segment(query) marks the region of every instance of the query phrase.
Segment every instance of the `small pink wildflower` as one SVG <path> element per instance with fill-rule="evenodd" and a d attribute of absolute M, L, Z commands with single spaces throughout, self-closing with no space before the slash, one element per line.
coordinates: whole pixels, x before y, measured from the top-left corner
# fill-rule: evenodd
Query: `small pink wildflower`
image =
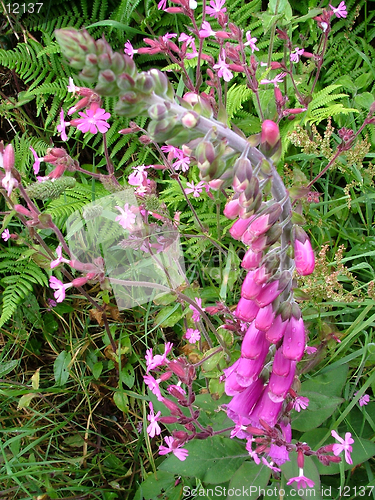
<path fill-rule="evenodd" d="M 205 182 L 201 181 L 196 185 L 195 187 L 194 182 L 189 183 L 189 182 L 185 185 L 187 185 L 187 188 L 184 189 L 185 193 L 188 194 L 193 193 L 193 196 L 197 198 L 201 196 L 200 195 L 202 191 L 205 186 Z"/>
<path fill-rule="evenodd" d="M 50 287 L 55 290 L 54 295 L 55 298 L 57 303 L 63 302 L 65 298 L 65 291 L 69 288 L 73 286 L 73 284 L 72 283 L 64 284 L 54 276 L 51 276 L 49 280 Z"/>
<path fill-rule="evenodd" d="M 155 416 L 154 412 L 153 405 L 151 401 L 149 404 L 150 409 L 150 413 L 147 417 L 150 423 L 148 427 L 147 426 L 147 431 L 148 435 L 152 438 L 161 433 L 161 429 L 158 423 L 158 420 L 161 414 L 159 410 Z"/>
<path fill-rule="evenodd" d="M 347 16 L 347 8 L 344 1 L 342 1 L 337 8 L 334 8 L 330 3 L 329 5 L 333 12 L 337 18 L 346 18 Z"/>
<path fill-rule="evenodd" d="M 133 47 L 130 41 L 128 40 L 125 44 L 124 49 L 124 53 L 130 57 L 132 60 L 135 53 L 136 54 L 138 51 L 135 49 Z"/>
<path fill-rule="evenodd" d="M 298 489 L 303 488 L 313 488 L 315 484 L 312 480 L 308 478 L 303 475 L 303 469 L 299 467 L 299 476 L 297 477 L 292 477 L 287 483 L 288 486 L 294 482 L 297 482 L 297 485 Z"/>
<path fill-rule="evenodd" d="M 186 48 L 190 47 L 194 51 L 191 53 L 186 53 L 185 57 L 188 59 L 191 59 L 199 55 L 196 49 L 195 42 L 194 38 L 182 32 L 178 39 L 178 41 L 187 43 L 186 44 Z"/>
<path fill-rule="evenodd" d="M 2 184 L 3 188 L 7 191 L 8 198 L 11 194 L 13 189 L 18 187 L 18 182 L 12 175 L 11 169 L 10 171 L 6 171 L 5 175 L 2 180 Z"/>
<path fill-rule="evenodd" d="M 271 79 L 262 79 L 260 82 L 260 84 L 274 84 L 275 87 L 278 87 L 278 84 L 281 83 L 286 75 L 286 74 L 284 71 L 283 73 L 276 75 L 275 78 Z"/>
<path fill-rule="evenodd" d="M 185 338 L 192 344 L 197 342 L 199 341 L 201 337 L 200 333 L 198 329 L 188 328 L 185 334 Z"/>
<path fill-rule="evenodd" d="M 211 36 L 215 36 L 217 34 L 212 29 L 209 22 L 208 21 L 204 21 L 201 26 L 201 28 L 199 31 L 199 37 L 202 38 L 206 38 Z"/>
<path fill-rule="evenodd" d="M 5 229 L 1 236 L 4 241 L 8 241 L 11 237 L 9 229 Z"/>
<path fill-rule="evenodd" d="M 107 122 L 111 115 L 103 109 L 98 106 L 100 105 L 96 102 L 93 102 L 90 107 L 84 112 L 78 112 L 81 118 L 77 119 L 73 119 L 70 123 L 75 126 L 84 133 L 89 132 L 92 134 L 96 134 L 99 130 L 100 133 L 106 133 L 110 126 Z"/>
<path fill-rule="evenodd" d="M 370 396 L 368 394 L 364 394 L 359 398 L 358 402 L 361 407 L 366 405 L 368 404 L 370 400 Z M 358 391 L 354 393 L 354 395 L 355 397 L 358 393 Z"/>
<path fill-rule="evenodd" d="M 168 436 L 164 438 L 164 439 L 167 445 L 167 447 L 162 445 L 159 447 L 159 455 L 163 455 L 167 454 L 171 452 L 181 461 L 183 461 L 187 458 L 188 454 L 188 450 L 187 450 L 183 448 L 178 448 L 176 442 L 172 436 Z"/>
<path fill-rule="evenodd" d="M 300 396 L 296 398 L 295 399 L 293 403 L 293 408 L 298 412 L 307 408 L 309 403 L 309 398 Z"/>
<path fill-rule="evenodd" d="M 281 469 L 278 468 L 273 465 L 273 462 L 269 463 L 263 456 L 262 459 L 262 463 L 273 471 L 276 472 L 281 472 Z"/>
<path fill-rule="evenodd" d="M 305 350 L 305 351 L 308 355 L 315 354 L 313 353 L 317 352 L 317 348 L 313 346 L 310 346 L 306 345 Z"/>
<path fill-rule="evenodd" d="M 156 396 L 159 401 L 162 401 L 162 397 L 159 385 L 161 381 L 160 379 L 156 379 L 152 376 L 150 375 L 146 375 L 143 377 L 145 383 L 153 394 Z"/>
<path fill-rule="evenodd" d="M 56 267 L 61 263 L 68 263 L 71 261 L 62 257 L 62 247 L 59 245 L 56 249 L 57 259 L 51 262 L 50 267 L 52 269 Z"/>
<path fill-rule="evenodd" d="M 200 319 L 201 314 L 193 305 L 189 305 L 189 308 L 193 311 L 193 315 L 192 318 L 194 322 L 198 322 Z M 202 299 L 196 297 L 195 300 L 196 304 L 200 307 L 198 308 L 202 309 L 204 312 L 204 308 L 202 308 Z"/>
<path fill-rule="evenodd" d="M 333 445 L 333 452 L 335 456 L 338 456 L 343 450 L 345 453 L 345 459 L 348 464 L 353 464 L 350 454 L 352 452 L 352 448 L 351 444 L 355 443 L 351 436 L 351 433 L 347 432 L 345 435 L 345 439 L 341 438 L 337 433 L 336 431 L 332 430 L 331 435 L 341 444 L 337 444 L 337 443 Z"/>
<path fill-rule="evenodd" d="M 81 90 L 81 88 L 75 85 L 72 77 L 69 77 L 69 85 L 67 87 L 68 92 L 73 93 L 73 96 Z"/>
<path fill-rule="evenodd" d="M 247 439 L 246 448 L 251 458 L 253 458 L 254 462 L 258 465 L 260 464 L 261 460 L 255 451 L 252 450 L 252 446 L 253 438 L 249 438 L 251 439 Z"/>
<path fill-rule="evenodd" d="M 61 109 L 60 114 L 60 123 L 61 124 L 57 125 L 57 131 L 61 134 L 61 138 L 63 141 L 67 141 L 66 126 L 70 126 L 70 122 L 65 122 L 64 117 L 64 113 L 63 109 Z"/>
<path fill-rule="evenodd" d="M 299 49 L 297 46 L 294 51 L 290 54 L 290 61 L 295 62 L 293 63 L 298 63 L 300 59 L 300 56 L 304 53 L 304 49 Z"/>
<path fill-rule="evenodd" d="M 223 77 L 224 81 L 228 82 L 233 78 L 233 74 L 230 70 L 228 65 L 225 61 L 225 53 L 223 49 L 219 57 L 218 63 L 213 66 L 213 69 L 217 69 L 218 71 L 218 75 L 219 77 Z"/>
<path fill-rule="evenodd" d="M 167 33 L 166 35 L 162 36 L 162 39 L 164 43 L 167 43 L 169 39 L 175 38 L 177 35 L 177 33 Z"/>
<path fill-rule="evenodd" d="M 40 168 L 40 164 L 43 160 L 44 162 L 44 157 L 38 157 L 38 156 L 35 150 L 31 147 L 29 147 L 34 157 L 35 161 L 33 165 L 34 174 L 37 175 L 39 172 Z"/>
<path fill-rule="evenodd" d="M 259 49 L 260 48 L 256 47 L 257 38 L 253 37 L 252 39 L 251 34 L 251 33 L 249 30 L 246 34 L 247 43 L 244 43 L 244 46 L 250 46 L 253 54 L 254 52 L 255 51 L 259 51 Z"/>
<path fill-rule="evenodd" d="M 167 342 L 164 347 L 164 353 L 161 355 L 157 355 L 153 356 L 152 349 L 148 349 L 146 352 L 146 357 L 147 373 L 157 367 L 168 363 L 167 356 L 170 352 L 172 348 L 173 344 L 169 342 Z"/>
<path fill-rule="evenodd" d="M 120 206 L 115 206 L 121 213 L 121 215 L 118 215 L 115 219 L 115 221 L 120 223 L 119 224 L 125 229 L 127 229 L 132 230 L 134 224 L 136 220 L 136 216 L 130 208 L 128 203 L 126 203 L 122 209 Z"/>
<path fill-rule="evenodd" d="M 179 170 L 181 168 L 182 171 L 185 172 L 189 170 L 190 166 L 190 157 L 187 156 L 182 153 L 183 154 L 179 156 L 176 162 L 175 161 L 172 165 L 175 170 Z"/>
<path fill-rule="evenodd" d="M 225 0 L 210 0 L 210 6 L 206 6 L 206 14 L 207 14 L 211 17 L 218 18 L 220 13 L 224 14 L 227 10 L 225 7 L 223 8 L 224 3 L 225 5 Z"/>
<path fill-rule="evenodd" d="M 158 8 L 159 10 L 163 10 L 166 9 L 167 1 L 168 0 L 161 0 L 158 4 Z"/>

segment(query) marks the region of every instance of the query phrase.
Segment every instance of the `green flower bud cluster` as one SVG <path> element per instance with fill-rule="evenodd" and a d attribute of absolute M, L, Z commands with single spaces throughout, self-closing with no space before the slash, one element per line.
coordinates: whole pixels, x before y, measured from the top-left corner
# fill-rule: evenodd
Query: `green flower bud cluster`
<path fill-rule="evenodd" d="M 37 182 L 30 185 L 26 188 L 26 192 L 30 198 L 38 199 L 44 201 L 48 199 L 56 199 L 67 189 L 73 188 L 76 182 L 75 178 L 71 177 L 61 177 L 53 180 L 48 180 L 41 182 Z"/>
<path fill-rule="evenodd" d="M 203 181 L 208 182 L 214 179 L 220 179 L 227 183 L 231 184 L 233 175 L 233 166 L 235 158 L 238 154 L 231 148 L 227 146 L 227 142 L 225 139 L 217 140 L 218 139 L 209 140 L 209 134 L 195 147 L 195 155 L 197 160 L 197 164 L 200 171 L 200 177 Z"/>

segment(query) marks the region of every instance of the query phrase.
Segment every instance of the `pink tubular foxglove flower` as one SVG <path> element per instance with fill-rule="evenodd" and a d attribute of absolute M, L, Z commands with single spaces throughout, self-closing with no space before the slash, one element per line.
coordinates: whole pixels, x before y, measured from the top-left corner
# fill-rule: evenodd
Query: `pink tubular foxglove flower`
<path fill-rule="evenodd" d="M 345 461 L 349 464 L 353 464 L 350 454 L 352 452 L 352 448 L 351 444 L 355 443 L 351 436 L 351 433 L 347 432 L 345 435 L 345 439 L 341 438 L 337 433 L 336 431 L 332 430 L 331 435 L 341 444 L 337 444 L 337 443 L 333 445 L 333 450 L 332 450 L 335 456 L 338 456 L 343 450 L 345 453 Z"/>
<path fill-rule="evenodd" d="M 241 292 L 241 297 L 242 297 L 249 300 L 257 299 L 256 298 L 260 293 L 264 285 L 256 283 L 254 279 L 254 275 L 256 271 L 251 271 L 249 272 L 248 272 L 242 285 Z M 260 304 L 257 303 L 258 306 L 261 307 Z"/>
<path fill-rule="evenodd" d="M 249 322 L 254 320 L 257 315 L 260 308 L 256 304 L 253 300 L 249 300 L 242 297 L 238 303 L 238 304 L 234 314 L 238 319 Z"/>
<path fill-rule="evenodd" d="M 262 123 L 261 138 L 261 142 L 270 146 L 273 147 L 277 144 L 280 139 L 280 133 L 278 125 L 273 121 L 271 120 L 266 120 Z"/>
<path fill-rule="evenodd" d="M 294 482 L 298 483 L 297 484 L 298 489 L 303 488 L 313 488 L 315 484 L 312 480 L 304 476 L 303 472 L 304 472 L 302 468 L 299 468 L 299 476 L 295 477 L 292 477 L 287 483 L 287 485 L 291 485 Z"/>
<path fill-rule="evenodd" d="M 293 232 L 294 242 L 294 258 L 297 272 L 301 275 L 304 276 L 311 274 L 314 270 L 315 266 L 315 256 L 309 239 L 307 235 L 303 229 L 296 225 Z"/>
<path fill-rule="evenodd" d="M 292 316 L 283 337 L 283 355 L 288 359 L 298 361 L 302 359 L 304 353 L 306 340 L 306 336 L 304 324 L 303 320 L 301 317 L 298 319 Z"/>
<path fill-rule="evenodd" d="M 151 401 L 149 404 L 150 410 L 150 414 L 146 416 L 150 423 L 148 427 L 147 426 L 147 431 L 148 435 L 152 438 L 156 435 L 158 435 L 161 433 L 161 429 L 158 423 L 158 420 L 161 414 L 159 410 L 155 416 L 154 412 L 153 405 Z"/>
<path fill-rule="evenodd" d="M 240 240 L 247 228 L 250 224 L 253 219 L 253 217 L 248 217 L 250 218 L 243 219 L 241 218 L 237 220 L 229 230 L 229 232 L 234 239 L 239 240 Z"/>
<path fill-rule="evenodd" d="M 266 339 L 263 331 L 258 330 L 253 322 L 248 329 L 243 340 L 241 347 L 241 356 L 247 359 L 257 359 L 264 351 L 264 350 L 269 348 L 269 343 Z"/>
<path fill-rule="evenodd" d="M 342 1 L 337 8 L 333 7 L 330 3 L 329 5 L 333 12 L 337 18 L 346 18 L 347 16 L 347 8 L 344 1 Z"/>
<path fill-rule="evenodd" d="M 248 270 L 252 270 L 257 269 L 262 259 L 262 252 L 256 252 L 252 251 L 254 250 L 248 249 L 243 258 L 241 263 L 241 267 Z"/>
<path fill-rule="evenodd" d="M 159 455 L 163 455 L 167 454 L 171 452 L 181 461 L 183 461 L 187 458 L 188 454 L 188 450 L 187 450 L 183 448 L 179 448 L 177 443 L 172 436 L 168 436 L 164 438 L 164 439 L 167 445 L 167 447 L 162 445 L 159 447 Z"/>
<path fill-rule="evenodd" d="M 110 127 L 106 120 L 108 120 L 111 115 L 103 109 L 98 106 L 100 105 L 96 102 L 93 102 L 88 109 L 84 112 L 79 112 L 80 118 L 71 120 L 70 124 L 76 127 L 83 132 L 89 132 L 95 134 L 98 132 L 102 133 L 106 133 Z"/>

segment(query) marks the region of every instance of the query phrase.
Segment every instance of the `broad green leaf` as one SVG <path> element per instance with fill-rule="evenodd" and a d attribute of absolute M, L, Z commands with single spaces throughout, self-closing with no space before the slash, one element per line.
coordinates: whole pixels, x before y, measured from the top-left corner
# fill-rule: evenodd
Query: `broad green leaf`
<path fill-rule="evenodd" d="M 245 490 L 248 493 L 242 493 L 250 500 L 256 500 L 260 495 L 260 489 L 265 488 L 267 485 L 272 471 L 267 467 L 263 465 L 258 465 L 253 462 L 244 462 L 234 475 L 230 481 L 229 488 L 242 492 Z"/>
<path fill-rule="evenodd" d="M 163 493 L 169 491 L 174 488 L 175 480 L 174 475 L 168 472 L 161 470 L 160 469 L 157 473 L 151 474 L 147 477 L 145 481 L 140 485 L 134 497 L 134 500 L 160 500 Z M 182 491 L 182 484 L 177 486 L 178 491 Z"/>
<path fill-rule="evenodd" d="M 153 302 L 157 305 L 168 305 L 174 302 L 176 302 L 176 294 L 171 292 L 166 293 L 158 294 L 153 300 Z"/>
<path fill-rule="evenodd" d="M 174 456 L 170 456 L 160 465 L 159 469 L 180 475 L 192 477 L 196 477 L 201 480 L 210 484 L 219 484 L 231 479 L 235 473 L 248 456 L 244 449 L 243 444 L 221 436 L 215 436 L 205 440 L 192 441 L 184 447 L 189 450 L 189 455 L 186 460 L 182 462 Z"/>
<path fill-rule="evenodd" d="M 57 357 L 54 363 L 54 375 L 55 381 L 57 386 L 65 385 L 69 377 L 69 366 L 71 362 L 71 354 L 63 350 Z"/>
<path fill-rule="evenodd" d="M 0 378 L 2 378 L 15 369 L 18 365 L 19 361 L 17 360 L 10 360 L 12 361 L 3 362 L 1 363 L 0 368 Z"/>
<path fill-rule="evenodd" d="M 368 92 L 364 92 L 364 93 L 357 95 L 354 100 L 355 100 L 356 105 L 368 110 L 375 100 L 375 98 L 372 94 Z"/>
<path fill-rule="evenodd" d="M 122 368 L 121 373 L 121 381 L 130 389 L 133 387 L 135 379 L 135 374 L 133 366 L 129 363 L 128 363 Z"/>
<path fill-rule="evenodd" d="M 128 412 L 129 406 L 128 408 L 129 401 L 127 395 L 120 389 L 114 393 L 113 399 L 117 407 L 122 411 L 126 413 Z"/>
<path fill-rule="evenodd" d="M 309 398 L 309 404 L 308 408 L 298 413 L 293 410 L 292 423 L 292 428 L 301 431 L 306 431 L 317 428 L 331 416 L 335 410 L 343 401 L 344 399 L 333 396 L 327 396 L 316 392 L 306 391 L 301 388 L 300 395 Z"/>
<path fill-rule="evenodd" d="M 95 379 L 99 379 L 100 376 L 102 372 L 103 368 L 103 363 L 100 361 L 99 361 L 95 363 L 92 368 L 92 372 Z"/>
<path fill-rule="evenodd" d="M 180 304 L 176 304 L 173 306 L 169 306 L 162 309 L 157 315 L 154 322 L 154 326 L 168 327 L 172 327 L 183 317 L 183 313 Z"/>
<path fill-rule="evenodd" d="M 311 391 L 328 396 L 340 396 L 344 385 L 346 381 L 348 367 L 347 365 L 343 365 L 338 367 L 334 370 L 330 370 L 323 373 L 303 382 L 301 386 L 301 392 Z"/>

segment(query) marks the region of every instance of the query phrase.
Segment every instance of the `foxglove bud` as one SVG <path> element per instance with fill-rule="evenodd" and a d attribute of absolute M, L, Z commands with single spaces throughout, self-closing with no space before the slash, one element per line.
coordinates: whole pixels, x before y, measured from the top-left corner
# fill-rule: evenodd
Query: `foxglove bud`
<path fill-rule="evenodd" d="M 306 335 L 305 330 L 304 323 L 302 318 L 298 319 L 292 316 L 289 323 L 287 328 L 284 334 L 283 343 L 283 354 L 286 358 L 297 361 L 301 360 L 304 354 L 305 347 L 306 341 Z"/>
<path fill-rule="evenodd" d="M 234 314 L 238 319 L 249 322 L 254 320 L 259 310 L 259 308 L 255 303 L 253 300 L 248 300 L 244 298 L 241 298 L 238 303 L 237 307 Z"/>
<path fill-rule="evenodd" d="M 284 335 L 289 322 L 289 319 L 283 321 L 282 316 L 281 314 L 278 314 L 275 318 L 271 326 L 266 332 L 266 337 L 268 341 L 275 344 L 281 340 Z"/>
<path fill-rule="evenodd" d="M 255 252 L 262 252 L 267 248 L 275 243 L 280 237 L 282 233 L 282 229 L 279 225 L 275 224 L 270 229 L 267 233 L 263 234 L 252 240 L 251 239 L 250 248 Z"/>
<path fill-rule="evenodd" d="M 240 157 L 234 164 L 234 175 L 232 185 L 235 191 L 239 193 L 245 191 L 252 177 L 252 170 L 251 163 L 249 159 L 244 157 Z"/>
<path fill-rule="evenodd" d="M 246 333 L 241 346 L 241 357 L 248 359 L 257 359 L 264 351 L 264 350 L 269 348 L 269 342 L 266 340 L 264 332 L 257 329 L 254 321 L 250 326 Z"/>
<path fill-rule="evenodd" d="M 272 205 L 266 208 L 258 215 L 254 219 L 249 226 L 246 232 L 250 232 L 254 237 L 256 237 L 268 231 L 274 223 L 278 220 L 280 216 L 282 211 L 282 206 L 278 203 L 273 203 Z"/>
<path fill-rule="evenodd" d="M 262 123 L 261 140 L 261 144 L 260 148 L 263 153 L 268 157 L 273 156 L 280 148 L 281 144 L 279 128 L 277 124 L 271 120 L 266 120 Z"/>
<path fill-rule="evenodd" d="M 6 172 L 10 172 L 14 166 L 15 164 L 15 158 L 14 149 L 12 145 L 13 144 L 8 144 L 5 148 L 3 154 L 3 167 Z"/>
<path fill-rule="evenodd" d="M 260 263 L 262 258 L 262 254 L 261 252 L 257 252 L 257 253 L 250 249 L 245 253 L 245 254 L 241 263 L 241 265 L 244 269 L 251 270 L 257 269 Z"/>
<path fill-rule="evenodd" d="M 264 307 L 272 302 L 287 288 L 291 285 L 291 276 L 289 271 L 283 271 L 278 280 L 269 283 L 264 286 L 257 296 L 255 301 L 259 307 Z"/>
<path fill-rule="evenodd" d="M 239 203 L 238 198 L 237 199 L 233 199 L 227 202 L 227 203 L 224 209 L 224 215 L 229 219 L 235 219 L 239 214 L 240 207 Z"/>
<path fill-rule="evenodd" d="M 313 250 L 309 239 L 307 235 L 303 229 L 298 226 L 295 226 L 293 231 L 294 241 L 294 258 L 297 272 L 301 275 L 304 276 L 311 274 L 314 270 L 315 266 L 315 258 Z"/>
<path fill-rule="evenodd" d="M 251 222 L 253 218 L 254 217 L 248 217 L 250 218 L 242 219 L 238 219 L 229 230 L 230 233 L 233 238 L 237 240 L 240 240 L 245 231 Z"/>
<path fill-rule="evenodd" d="M 257 284 L 254 280 L 254 275 L 255 271 L 250 271 L 246 276 L 241 289 L 241 297 L 245 298 L 246 299 L 251 300 L 255 299 L 259 295 L 263 288 L 263 284 Z M 258 303 L 256 304 L 260 307 L 264 307 Z"/>

